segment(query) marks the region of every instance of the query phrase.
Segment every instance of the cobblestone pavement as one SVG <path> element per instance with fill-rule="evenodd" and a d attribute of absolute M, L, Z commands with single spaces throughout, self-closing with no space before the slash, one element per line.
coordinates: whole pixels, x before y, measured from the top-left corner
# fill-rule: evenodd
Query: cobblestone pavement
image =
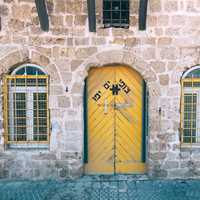
<path fill-rule="evenodd" d="M 200 200 L 200 180 L 138 180 L 134 180 L 131 176 L 127 176 L 122 178 L 118 177 L 103 177 L 99 176 L 94 177 L 86 176 L 79 179 L 74 180 L 70 181 L 57 181 L 53 180 L 45 181 L 0 181 L 0 200 Z"/>

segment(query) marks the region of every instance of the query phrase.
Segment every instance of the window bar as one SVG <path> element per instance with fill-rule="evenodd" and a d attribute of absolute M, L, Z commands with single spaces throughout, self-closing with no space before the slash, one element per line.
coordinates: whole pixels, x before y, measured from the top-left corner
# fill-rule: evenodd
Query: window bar
<path fill-rule="evenodd" d="M 122 1 L 120 1 L 120 8 L 119 6 L 120 14 L 120 27 L 122 27 Z"/>
<path fill-rule="evenodd" d="M 36 72 L 36 108 L 35 106 L 36 112 L 36 121 L 37 119 L 36 124 L 36 140 L 39 141 L 39 105 L 38 100 L 39 102 L 38 94 L 39 96 L 38 83 L 38 75 Z M 34 104 L 33 105 L 34 107 Z M 35 124 L 34 125 L 35 127 Z"/>
<path fill-rule="evenodd" d="M 4 137 L 7 144 L 8 140 L 8 81 L 6 76 L 3 80 L 4 84 L 4 95 L 3 93 L 4 99 L 4 107 L 3 105 L 4 113 L 4 120 L 5 118 L 4 123 Z"/>
<path fill-rule="evenodd" d="M 191 108 L 190 117 L 190 145 L 192 145 L 192 125 L 193 123 L 192 118 L 193 104 L 193 78 L 192 81 L 192 89 L 191 98 L 191 102 L 189 102 L 190 107 L 191 106 L 190 110 Z"/>
<path fill-rule="evenodd" d="M 111 6 L 110 9 L 110 26 L 112 26 L 113 22 L 112 13 L 113 5 L 113 1 L 111 1 L 110 6 Z"/>
<path fill-rule="evenodd" d="M 16 77 L 14 80 L 14 132 L 11 134 L 14 134 L 14 140 L 18 141 L 18 133 L 16 123 Z"/>
<path fill-rule="evenodd" d="M 25 75 L 6 76 L 4 80 L 4 90 L 5 94 L 4 97 L 5 107 L 4 111 L 5 119 L 5 139 L 9 143 L 22 143 L 26 142 L 26 143 L 37 142 L 41 143 L 45 143 L 49 142 L 50 129 L 49 124 L 49 118 L 50 116 L 48 106 L 48 93 L 49 77 L 45 75 L 41 76 L 41 78 L 37 73 L 37 77 L 33 76 L 25 74 Z M 33 119 L 33 94 L 36 90 L 35 99 L 36 97 L 35 108 L 36 106 L 35 115 L 36 119 L 35 120 L 36 125 L 35 126 L 35 130 L 37 135 L 35 137 L 35 142 L 34 142 L 33 137 L 33 126 L 34 128 Z M 40 136 L 40 114 L 39 109 L 40 99 L 40 93 L 43 94 L 40 101 L 46 106 L 40 111 L 42 112 L 44 110 L 45 112 L 41 113 L 41 125 L 42 129 L 41 134 L 41 139 Z M 41 89 L 40 86 L 40 78 L 42 82 Z M 29 88 L 29 81 L 31 85 Z M 11 104 L 13 108 L 10 108 Z M 21 115 L 22 112 L 26 112 Z M 32 87 L 34 85 L 35 89 Z"/>
<path fill-rule="evenodd" d="M 190 137 L 191 135 L 190 141 L 191 147 L 193 143 L 193 134 L 194 126 L 193 128 L 194 121 L 193 117 L 194 113 L 194 80 L 192 75 L 192 97 L 191 106 L 190 121 Z M 195 137 L 194 139 L 196 140 Z M 196 129 L 196 127 L 194 128 Z M 196 130 L 195 131 L 196 134 Z"/>
<path fill-rule="evenodd" d="M 181 110 L 180 117 L 181 115 L 180 130 L 180 135 L 181 145 L 183 143 L 184 131 L 184 89 L 183 84 L 184 86 L 184 82 L 185 81 L 181 80 Z"/>
<path fill-rule="evenodd" d="M 49 143 L 50 139 L 50 117 L 49 102 L 49 89 L 48 91 L 49 85 L 49 76 L 47 76 L 46 79 L 46 100 L 47 106 L 46 104 L 47 119 L 47 134 L 46 132 L 47 136 L 47 140 Z"/>

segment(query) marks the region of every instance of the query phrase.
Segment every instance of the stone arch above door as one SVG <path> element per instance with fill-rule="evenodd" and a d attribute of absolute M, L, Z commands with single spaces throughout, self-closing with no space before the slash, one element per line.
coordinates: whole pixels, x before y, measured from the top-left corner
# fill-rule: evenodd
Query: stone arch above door
<path fill-rule="evenodd" d="M 80 65 L 77 69 L 78 70 L 84 69 L 84 74 L 83 79 L 87 76 L 88 71 L 90 67 L 99 67 L 111 64 L 115 64 L 126 65 L 132 68 L 142 75 L 142 77 L 148 82 L 146 83 L 154 82 L 158 79 L 157 78 L 156 74 L 149 63 L 145 61 L 132 51 L 125 50 L 122 48 L 118 50 L 114 49 L 111 49 L 107 50 L 99 51 L 91 56 L 83 62 Z"/>

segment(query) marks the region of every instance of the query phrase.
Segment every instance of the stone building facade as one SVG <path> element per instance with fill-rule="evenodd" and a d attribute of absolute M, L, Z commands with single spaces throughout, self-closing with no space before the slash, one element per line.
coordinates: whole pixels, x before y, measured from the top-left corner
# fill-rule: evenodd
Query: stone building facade
<path fill-rule="evenodd" d="M 0 42 L 0 75 L 1 79 L 0 134 L 0 178 L 66 178 L 79 176 L 84 174 L 83 152 L 83 121 L 83 95 L 84 81 L 90 68 L 94 66 L 99 67 L 115 63 L 129 66 L 140 73 L 146 82 L 149 90 L 149 122 L 148 155 L 147 161 L 148 167 L 147 173 L 149 177 L 176 178 L 195 178 L 200 176 L 200 148 L 182 148 L 180 142 L 180 108 L 181 86 L 180 82 L 183 72 L 195 65 L 200 64 L 200 0 L 151 0 L 148 5 L 147 26 L 145 31 L 138 31 L 138 14 L 139 0 L 130 0 L 130 25 L 128 29 L 118 28 L 103 28 L 102 21 L 102 0 L 96 1 L 97 15 L 97 32 L 88 32 L 87 0 L 48 0 L 47 5 L 50 24 L 50 28 L 48 32 L 41 31 L 34 0 L 0 0 L 0 15 L 1 19 Z M 49 149 L 45 150 L 31 149 L 9 149 L 5 143 L 4 133 L 3 100 L 3 76 L 8 73 L 14 68 L 27 63 L 34 64 L 42 67 L 50 77 L 49 94 L 49 102 L 51 129 Z"/>

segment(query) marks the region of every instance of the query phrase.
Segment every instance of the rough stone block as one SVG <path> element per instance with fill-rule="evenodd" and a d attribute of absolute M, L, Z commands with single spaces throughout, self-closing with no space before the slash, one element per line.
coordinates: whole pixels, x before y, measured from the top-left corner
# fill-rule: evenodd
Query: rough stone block
<path fill-rule="evenodd" d="M 71 101 L 69 97 L 63 96 L 58 96 L 57 98 L 58 102 L 58 106 L 61 108 L 69 108 L 71 105 Z"/>

